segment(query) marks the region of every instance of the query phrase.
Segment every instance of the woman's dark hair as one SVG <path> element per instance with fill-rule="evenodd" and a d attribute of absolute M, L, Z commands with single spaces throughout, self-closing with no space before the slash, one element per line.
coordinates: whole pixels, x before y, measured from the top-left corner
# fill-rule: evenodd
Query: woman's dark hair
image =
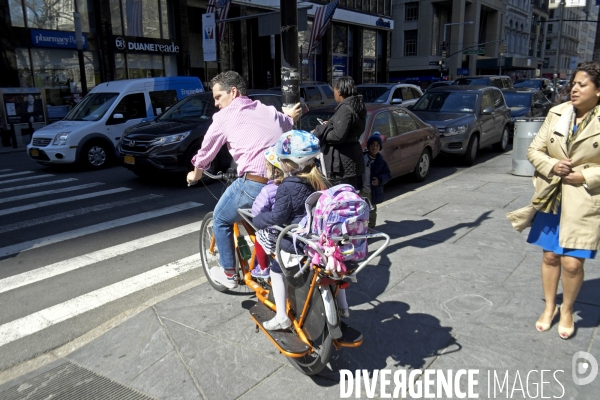
<path fill-rule="evenodd" d="M 230 93 L 232 87 L 236 87 L 242 96 L 247 96 L 247 86 L 245 81 L 237 72 L 233 71 L 227 71 L 219 74 L 214 77 L 211 81 L 211 87 L 214 87 L 215 84 L 219 84 L 220 88 L 228 93 Z"/>
<path fill-rule="evenodd" d="M 352 77 L 348 76 L 342 76 L 335 82 L 335 87 L 340 95 L 345 98 L 358 94 L 357 88 L 354 81 Z"/>
<path fill-rule="evenodd" d="M 596 62 L 584 62 L 579 64 L 573 73 L 568 83 L 567 93 L 570 93 L 572 88 L 574 84 L 574 80 L 578 72 L 584 72 L 588 74 L 591 80 L 597 88 L 600 88 L 600 63 Z"/>

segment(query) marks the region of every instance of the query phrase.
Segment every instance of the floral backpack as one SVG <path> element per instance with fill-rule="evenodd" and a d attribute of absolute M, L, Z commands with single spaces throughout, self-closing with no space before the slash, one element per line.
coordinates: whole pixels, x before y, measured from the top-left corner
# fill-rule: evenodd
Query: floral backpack
<path fill-rule="evenodd" d="M 299 225 L 305 228 L 309 228 L 310 232 L 319 236 L 319 244 L 321 247 L 325 243 L 331 243 L 332 236 L 350 236 L 368 233 L 369 205 L 355 190 L 350 184 L 340 184 L 326 190 L 315 192 L 306 199 L 307 216 Z M 357 239 L 355 240 L 340 240 L 335 244 L 339 261 L 359 261 L 365 259 L 367 255 L 367 239 Z"/>

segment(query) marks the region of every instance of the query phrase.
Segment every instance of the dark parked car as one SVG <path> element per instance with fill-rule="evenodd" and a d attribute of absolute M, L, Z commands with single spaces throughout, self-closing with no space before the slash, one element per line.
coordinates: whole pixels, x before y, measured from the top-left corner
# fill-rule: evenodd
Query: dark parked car
<path fill-rule="evenodd" d="M 446 81 L 440 80 L 442 81 L 433 82 L 426 88 L 424 92 L 429 91 L 427 90 L 433 89 L 437 87 L 441 87 L 445 86 L 452 85 L 454 81 Z"/>
<path fill-rule="evenodd" d="M 376 132 L 381 134 L 383 141 L 382 155 L 388 164 L 393 177 L 411 173 L 416 181 L 423 181 L 427 176 L 433 159 L 440 153 L 440 138 L 436 128 L 425 123 L 404 107 L 372 104 L 366 104 L 367 116 L 366 128 L 360 138 L 361 144 L 365 148 L 369 136 Z M 300 128 L 311 132 L 320 123 L 318 119 L 325 121 L 329 120 L 334 113 L 336 106 L 327 106 L 312 110 L 300 118 Z"/>
<path fill-rule="evenodd" d="M 145 177 L 168 172 L 186 172 L 192 169 L 191 160 L 201 146 L 205 134 L 212 121 L 212 117 L 218 110 L 214 105 L 212 93 L 208 92 L 188 96 L 154 120 L 133 126 L 126 131 L 117 146 L 118 155 L 122 158 L 124 166 L 139 176 Z M 250 90 L 247 96 L 254 100 L 258 100 L 267 105 L 272 105 L 280 111 L 282 106 L 281 92 L 265 90 Z M 214 173 L 228 169 L 232 159 L 227 147 L 223 146 L 208 171 Z"/>
<path fill-rule="evenodd" d="M 548 98 L 552 99 L 554 92 L 554 85 L 549 79 L 545 78 L 532 78 L 530 79 L 520 79 L 515 81 L 514 86 L 516 88 L 533 88 L 541 91 Z"/>
<path fill-rule="evenodd" d="M 497 150 L 505 151 L 508 145 L 509 136 L 510 110 L 506 104 L 501 91 L 495 87 L 451 85 L 430 90 L 410 109 L 422 120 L 437 127 L 441 134 L 441 151 L 448 154 L 462 156 L 466 164 L 472 165 L 480 148 L 493 144 Z"/>
<path fill-rule="evenodd" d="M 509 88 L 513 88 L 513 83 L 512 79 L 508 76 L 498 75 L 476 75 L 474 76 L 470 76 L 458 78 L 453 82 L 453 85 L 469 85 L 488 86 L 492 86 L 496 87 L 500 89 Z"/>
<path fill-rule="evenodd" d="M 536 89 L 526 88 L 514 88 L 512 89 L 506 89 L 502 90 L 506 103 L 510 109 L 510 122 L 511 136 L 514 132 L 514 122 L 516 118 L 531 117 L 545 117 L 552 106 L 552 102 L 540 91 Z"/>

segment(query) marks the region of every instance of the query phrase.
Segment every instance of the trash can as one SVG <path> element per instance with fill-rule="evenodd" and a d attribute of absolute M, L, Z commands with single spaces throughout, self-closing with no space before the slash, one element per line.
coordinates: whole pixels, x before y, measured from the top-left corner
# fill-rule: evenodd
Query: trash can
<path fill-rule="evenodd" d="M 533 176 L 535 169 L 527 158 L 527 153 L 528 149 L 539 129 L 542 125 L 544 121 L 544 118 L 535 117 L 537 118 L 522 118 L 516 119 L 514 128 L 513 147 L 512 174 L 522 176 Z"/>

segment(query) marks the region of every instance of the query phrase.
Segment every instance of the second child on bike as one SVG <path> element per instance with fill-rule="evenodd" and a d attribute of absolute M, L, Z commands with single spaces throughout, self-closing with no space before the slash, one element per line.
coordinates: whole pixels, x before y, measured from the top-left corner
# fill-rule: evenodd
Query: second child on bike
<path fill-rule="evenodd" d="M 278 186 L 284 178 L 284 174 L 281 168 L 281 162 L 275 151 L 275 146 L 271 146 L 265 153 L 267 172 L 267 177 L 269 181 L 257 196 L 252 207 L 252 214 L 256 216 L 264 212 L 272 211 L 275 201 Z M 275 252 L 276 243 L 279 232 L 270 228 L 267 228 L 256 231 L 255 253 L 257 262 L 255 268 L 251 271 L 251 275 L 256 278 L 268 278 L 270 271 L 269 254 Z"/>
<path fill-rule="evenodd" d="M 275 154 L 280 158 L 282 169 L 287 176 L 278 187 L 272 211 L 263 212 L 253 219 L 254 226 L 258 229 L 264 229 L 274 225 L 294 224 L 300 222 L 306 212 L 305 201 L 315 191 L 327 189 L 328 183 L 319 171 L 315 164 L 315 159 L 320 153 L 319 140 L 313 135 L 305 131 L 295 130 L 282 134 L 275 146 Z M 270 273 L 273 296 L 277 310 L 276 316 L 262 325 L 268 330 L 286 329 L 291 326 L 291 321 L 286 314 L 286 300 L 287 296 L 286 285 L 280 265 L 275 260 L 271 259 L 271 269 Z M 296 250 L 291 239 L 283 238 L 280 249 L 288 253 L 295 254 Z"/>

